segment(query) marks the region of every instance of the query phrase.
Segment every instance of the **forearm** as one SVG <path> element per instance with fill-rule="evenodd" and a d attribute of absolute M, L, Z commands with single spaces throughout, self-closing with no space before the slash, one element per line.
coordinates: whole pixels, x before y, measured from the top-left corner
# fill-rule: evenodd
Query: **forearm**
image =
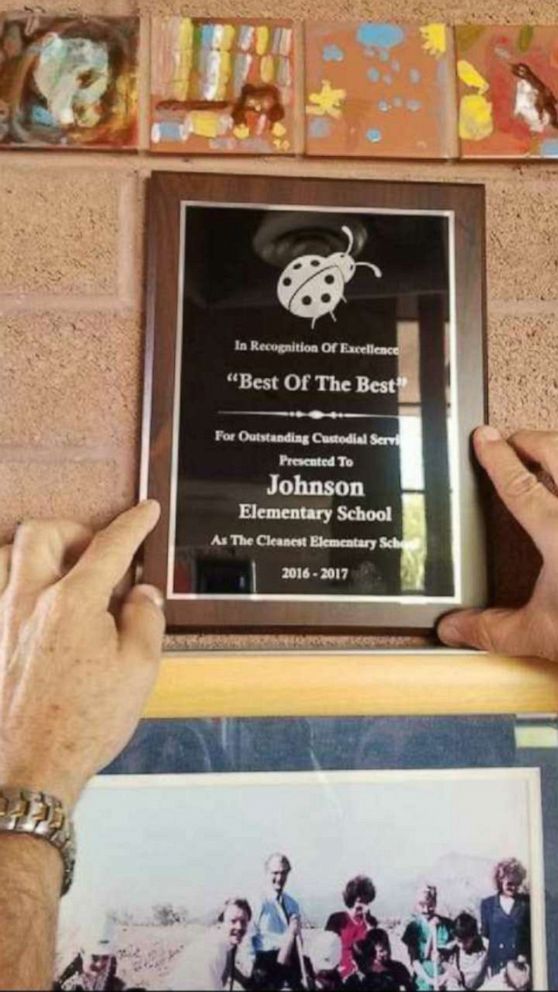
<path fill-rule="evenodd" d="M 287 964 L 290 959 L 291 955 L 296 939 L 296 935 L 291 931 L 287 931 L 286 933 L 278 954 L 277 963 L 281 965 Z"/>
<path fill-rule="evenodd" d="M 412 966 L 414 975 L 424 982 L 426 982 L 430 986 L 432 986 L 432 977 L 427 973 L 420 960 L 417 958 L 412 962 Z"/>
<path fill-rule="evenodd" d="M 54 977 L 54 957 L 59 904 L 62 882 L 62 860 L 58 851 L 46 841 L 18 835 L 1 834 L 0 839 L 0 990 L 48 990 L 52 988 Z"/>

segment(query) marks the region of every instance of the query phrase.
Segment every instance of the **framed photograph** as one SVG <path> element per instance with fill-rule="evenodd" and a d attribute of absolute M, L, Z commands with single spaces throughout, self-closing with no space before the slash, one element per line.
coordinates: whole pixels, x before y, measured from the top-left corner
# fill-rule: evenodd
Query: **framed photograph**
<path fill-rule="evenodd" d="M 409 989 L 553 989 L 558 981 L 558 955 L 553 937 L 557 923 L 558 722 L 554 716 L 511 716 L 145 720 L 124 753 L 87 790 L 76 811 L 80 849 L 74 885 L 62 904 L 57 963 L 57 988 L 140 989 Z"/>
<path fill-rule="evenodd" d="M 166 590 L 168 623 L 172 628 L 271 629 L 426 629 L 450 608 L 483 604 L 486 595 L 485 554 L 479 500 L 469 453 L 470 431 L 484 420 L 484 192 L 477 186 L 267 178 L 159 173 L 150 180 L 148 333 L 141 491 L 161 501 L 163 519 L 145 547 L 144 577 Z"/>

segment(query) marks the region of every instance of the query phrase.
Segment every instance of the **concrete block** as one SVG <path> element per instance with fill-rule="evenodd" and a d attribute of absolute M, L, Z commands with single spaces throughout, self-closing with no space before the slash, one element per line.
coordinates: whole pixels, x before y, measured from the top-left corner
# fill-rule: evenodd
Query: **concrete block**
<path fill-rule="evenodd" d="M 48 5 L 38 8 L 39 12 L 44 11 L 51 15 L 71 16 L 75 14 L 92 14 L 98 16 L 128 16 L 137 14 L 141 4 L 134 3 L 129 0 L 73 0 L 69 2 L 65 0 L 49 0 Z M 12 12 L 21 8 L 7 0 L 0 0 L 0 12 Z"/>
<path fill-rule="evenodd" d="M 375 0 L 372 8 L 368 0 L 341 0 L 335 4 L 332 0 L 283 0 L 280 6 L 271 0 L 221 0 L 218 8 L 220 17 L 239 16 L 278 16 L 279 9 L 282 16 L 303 19 L 372 19 L 380 21 L 439 21 L 444 20 L 448 23 L 556 23 L 556 11 L 555 0 L 537 0 L 533 2 L 512 2 L 508 0 L 486 0 L 482 5 L 474 0 L 448 0 L 444 5 L 437 0 L 400 0 L 396 7 L 391 0 Z M 175 0 L 140 0 L 139 6 L 142 13 L 152 12 L 171 14 L 181 8 Z M 190 0 L 187 6 L 188 16 L 206 16 L 208 12 L 207 0 Z M 62 0 L 50 0 L 49 7 L 64 9 Z M 81 9 L 91 5 L 92 0 L 80 0 L 77 6 Z M 102 9 L 106 6 L 107 0 L 101 0 Z"/>
<path fill-rule="evenodd" d="M 126 444 L 133 451 L 137 448 L 141 383 L 142 330 L 139 319 L 133 315 L 106 313 L 53 313 L 14 314 L 0 318 L 0 395 L 2 399 L 2 416 L 0 420 L 0 444 L 25 445 L 29 444 L 78 446 L 82 444 Z"/>
<path fill-rule="evenodd" d="M 94 462 L 64 461 L 63 448 L 60 453 L 60 460 L 42 458 L 35 460 L 16 460 L 17 453 L 4 450 L 0 454 L 0 542 L 11 540 L 17 521 L 32 518 L 60 518 L 73 519 L 89 525 L 101 526 L 134 502 L 136 491 L 135 467 L 123 451 L 120 458 L 115 451 L 112 460 Z"/>
<path fill-rule="evenodd" d="M 489 324 L 488 351 L 489 377 L 489 405 L 491 422 L 507 435 L 521 427 L 550 430 L 558 428 L 558 316 L 529 316 L 523 315 L 516 317 L 508 316 L 492 317 Z"/>
<path fill-rule="evenodd" d="M 494 299 L 507 299 L 541 301 L 558 298 L 558 254 L 556 247 L 558 240 L 558 182 L 551 180 L 529 179 L 511 174 L 509 180 L 489 180 L 487 184 L 487 262 L 489 295 Z"/>
<path fill-rule="evenodd" d="M 118 289 L 119 201 L 121 173 L 97 168 L 51 168 L 44 157 L 42 166 L 0 167 L 0 294 L 69 294 L 116 293 Z"/>

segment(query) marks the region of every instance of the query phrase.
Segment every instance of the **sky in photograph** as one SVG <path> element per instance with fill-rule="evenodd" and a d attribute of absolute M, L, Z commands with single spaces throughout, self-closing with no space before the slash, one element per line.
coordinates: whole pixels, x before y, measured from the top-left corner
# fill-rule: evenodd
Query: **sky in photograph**
<path fill-rule="evenodd" d="M 262 888 L 264 858 L 274 850 L 286 851 L 294 867 L 287 888 L 300 900 L 314 924 L 324 925 L 318 914 L 342 908 L 340 894 L 347 879 L 358 873 L 371 874 L 377 887 L 376 914 L 393 912 L 398 899 L 408 901 L 419 879 L 438 873 L 442 877 L 430 879 L 443 887 L 452 864 L 458 874 L 484 872 L 488 880 L 491 864 L 505 856 L 517 856 L 528 866 L 530 862 L 529 793 L 526 770 L 484 772 L 382 773 L 292 773 L 288 775 L 154 776 L 104 776 L 89 787 L 76 812 L 79 852 L 74 886 L 62 903 L 62 924 L 75 921 L 87 906 L 87 932 L 99 931 L 107 909 L 146 912 L 156 903 L 168 902 L 185 907 L 196 917 L 212 913 L 227 896 L 246 895 L 253 900 Z"/>

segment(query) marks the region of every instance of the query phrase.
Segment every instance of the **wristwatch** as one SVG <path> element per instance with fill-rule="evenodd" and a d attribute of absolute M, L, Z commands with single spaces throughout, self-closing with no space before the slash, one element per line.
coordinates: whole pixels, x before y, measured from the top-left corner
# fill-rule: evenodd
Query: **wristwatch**
<path fill-rule="evenodd" d="M 0 787 L 0 833 L 22 834 L 44 840 L 52 845 L 60 852 L 64 867 L 62 896 L 68 891 L 72 882 L 76 857 L 75 831 L 72 820 L 61 801 L 49 794 L 22 788 Z"/>

